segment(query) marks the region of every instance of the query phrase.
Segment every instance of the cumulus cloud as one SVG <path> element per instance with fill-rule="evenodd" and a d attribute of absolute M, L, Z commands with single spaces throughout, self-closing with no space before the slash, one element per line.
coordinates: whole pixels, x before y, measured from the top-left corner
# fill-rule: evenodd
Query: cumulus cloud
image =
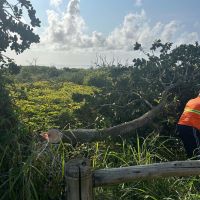
<path fill-rule="evenodd" d="M 142 10 L 138 13 L 130 13 L 125 16 L 122 24 L 117 27 L 106 36 L 104 36 L 101 32 L 95 31 L 88 33 L 86 24 L 84 20 L 80 14 L 80 0 L 69 0 L 66 11 L 62 13 L 52 10 L 47 10 L 48 22 L 48 26 L 43 34 L 41 38 L 43 44 L 47 45 L 52 48 L 60 50 L 82 49 L 86 49 L 109 50 L 124 50 L 129 51 L 133 45 L 136 41 L 143 44 L 147 47 L 151 45 L 156 39 L 160 39 L 165 42 L 171 42 L 192 41 L 198 38 L 198 34 L 194 32 L 194 33 L 183 33 L 181 24 L 174 20 L 164 24 L 164 23 L 159 22 L 152 24 L 146 15 L 146 11 Z M 136 1 L 136 2 L 141 4 L 141 1 Z"/>
<path fill-rule="evenodd" d="M 50 0 L 50 5 L 57 7 L 62 3 L 62 0 Z"/>
<path fill-rule="evenodd" d="M 150 23 L 148 19 L 144 10 L 143 10 L 139 13 L 134 13 L 136 14 L 131 13 L 125 16 L 124 19 L 123 24 L 117 28 L 108 36 L 107 41 L 107 46 L 112 49 L 112 48 L 119 49 L 126 48 L 127 50 L 132 49 L 132 45 L 136 42 L 142 43 L 145 46 L 150 46 L 154 40 L 159 39 L 160 39 L 164 42 L 172 41 L 177 33 L 181 30 L 181 27 L 178 22 L 174 21 L 172 21 L 166 24 L 161 24 L 163 23 L 159 22 L 154 25 L 150 25 Z"/>
<path fill-rule="evenodd" d="M 66 50 L 74 48 L 82 48 L 103 47 L 105 44 L 105 38 L 104 38 L 102 33 L 95 31 L 90 34 L 86 34 L 86 32 L 87 28 L 84 20 L 80 15 L 80 1 L 78 0 L 70 0 L 68 4 L 66 12 L 62 13 L 58 13 L 57 11 L 51 10 L 47 10 L 48 22 L 48 26 L 45 31 L 42 35 L 41 40 L 42 38 L 42 43 L 45 44 L 50 45 L 52 48 L 62 50 Z"/>
<path fill-rule="evenodd" d="M 175 21 L 171 21 L 171 22 L 165 25 L 161 34 L 161 38 L 164 42 L 171 41 L 172 41 L 175 34 L 179 31 L 180 25 Z"/>
<path fill-rule="evenodd" d="M 52 44 L 53 47 L 59 49 L 83 48 L 86 48 L 102 46 L 104 44 L 105 40 L 102 35 L 103 34 L 96 31 L 95 31 L 89 35 L 85 33 L 87 29 L 84 19 L 80 16 L 80 1 L 78 0 L 70 0 L 68 4 L 66 12 L 62 13 L 55 12 L 54 10 L 49 10 L 47 11 L 48 21 L 48 26 L 45 31 L 45 32 L 42 37 L 42 42 L 48 44 Z"/>
<path fill-rule="evenodd" d="M 123 24 L 115 29 L 114 31 L 110 33 L 110 34 L 107 38 L 107 44 L 108 48 L 114 48 L 121 49 L 128 46 L 129 44 L 135 42 L 133 41 L 138 41 L 140 36 L 142 32 L 143 31 L 147 29 L 148 25 L 146 22 L 146 15 L 144 10 L 142 10 L 141 13 L 138 14 L 138 13 L 135 14 L 131 13 L 125 16 L 124 19 Z"/>

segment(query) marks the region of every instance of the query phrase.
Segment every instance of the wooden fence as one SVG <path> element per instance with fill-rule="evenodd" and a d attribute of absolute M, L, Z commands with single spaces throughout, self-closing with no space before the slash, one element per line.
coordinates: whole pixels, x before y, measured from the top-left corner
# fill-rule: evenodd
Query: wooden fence
<path fill-rule="evenodd" d="M 176 161 L 163 163 L 159 163 L 147 165 L 143 165 L 126 167 L 105 169 L 101 169 L 93 171 L 90 165 L 90 161 L 87 159 L 76 159 L 68 162 L 66 165 L 65 177 L 66 181 L 66 200 L 93 200 L 93 187 L 99 187 L 128 182 L 138 180 L 143 180 L 160 178 L 167 177 L 183 176 L 198 175 L 200 174 L 200 161 L 195 160 L 191 161 L 190 160 L 186 161 Z"/>

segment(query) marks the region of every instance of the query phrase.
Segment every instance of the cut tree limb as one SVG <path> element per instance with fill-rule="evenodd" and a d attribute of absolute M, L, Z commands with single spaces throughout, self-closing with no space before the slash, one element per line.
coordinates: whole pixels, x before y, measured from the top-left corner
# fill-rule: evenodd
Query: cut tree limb
<path fill-rule="evenodd" d="M 162 102 L 140 117 L 131 121 L 120 124 L 109 128 L 101 129 L 79 129 L 63 131 L 63 139 L 62 137 L 63 142 L 69 142 L 73 144 L 78 143 L 86 143 L 90 142 L 103 141 L 109 138 L 111 139 L 124 138 L 130 136 L 130 133 L 139 128 L 143 127 L 148 124 L 162 111 L 166 101 L 162 101 Z"/>
<path fill-rule="evenodd" d="M 79 129 L 62 131 L 62 141 L 65 142 L 70 143 L 73 145 L 77 143 L 88 143 L 92 142 L 103 141 L 109 138 L 110 139 L 114 140 L 120 138 L 126 138 L 131 137 L 129 136 L 133 134 L 133 131 L 139 128 L 143 127 L 147 125 L 157 116 L 162 112 L 167 102 L 168 97 L 170 89 L 171 90 L 181 84 L 177 82 L 176 84 L 171 84 L 167 87 L 165 89 L 162 94 L 162 99 L 158 105 L 154 107 L 149 111 L 144 114 L 140 117 L 131 121 L 123 123 L 120 124 L 109 128 L 99 129 Z M 59 132 L 57 131 L 53 131 L 56 129 L 52 129 L 47 132 L 49 134 L 55 132 Z M 57 140 L 54 142 L 54 140 L 50 141 L 49 139 L 49 142 L 54 143 L 57 143 Z M 59 134 L 57 137 L 55 134 L 55 138 L 60 137 Z"/>

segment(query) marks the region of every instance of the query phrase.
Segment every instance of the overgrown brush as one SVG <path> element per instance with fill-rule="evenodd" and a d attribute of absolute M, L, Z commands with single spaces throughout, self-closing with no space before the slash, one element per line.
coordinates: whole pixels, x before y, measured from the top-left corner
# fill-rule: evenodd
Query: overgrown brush
<path fill-rule="evenodd" d="M 75 148 L 68 144 L 49 145 L 40 141 L 37 135 L 30 136 L 30 133 L 19 133 L 8 145 L 1 146 L 0 159 L 0 200 L 7 200 L 11 199 L 18 200 L 28 200 L 63 199 L 65 194 L 64 181 L 64 165 L 69 159 L 80 157 L 86 157 L 90 158 L 93 168 L 105 168 L 135 165 L 148 164 L 156 162 L 162 162 L 170 160 L 177 160 L 182 155 L 182 149 L 178 147 L 176 151 L 170 147 L 172 142 L 177 143 L 177 140 L 173 138 L 161 137 L 155 133 L 145 138 L 136 137 L 135 140 L 130 141 L 124 140 L 118 143 L 106 142 L 78 145 Z M 139 181 L 131 183 L 121 184 L 113 187 L 99 188 L 95 188 L 96 199 L 150 199 L 175 199 L 179 200 L 186 199 L 199 199 L 197 190 L 200 185 L 199 177 L 193 177 L 189 178 L 173 178 L 145 181 Z"/>

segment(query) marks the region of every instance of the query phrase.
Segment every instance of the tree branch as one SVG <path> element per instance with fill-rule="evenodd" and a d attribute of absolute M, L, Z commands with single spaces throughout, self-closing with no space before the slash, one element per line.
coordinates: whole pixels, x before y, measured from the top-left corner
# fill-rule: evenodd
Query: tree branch
<path fill-rule="evenodd" d="M 109 138 L 113 140 L 120 138 L 127 138 L 131 136 L 132 136 L 134 130 L 145 126 L 152 122 L 152 120 L 162 112 L 167 102 L 168 97 L 169 95 L 169 91 L 179 85 L 180 83 L 176 82 L 178 83 L 171 85 L 166 88 L 162 94 L 162 99 L 158 105 L 154 107 L 149 111 L 144 114 L 140 117 L 131 121 L 123 123 L 120 124 L 115 126 L 103 129 L 78 129 L 72 130 L 62 131 L 62 141 L 65 142 L 73 144 L 73 145 L 77 143 L 87 143 L 107 140 Z M 61 136 L 57 135 L 54 135 L 51 139 L 51 143 L 56 143 L 57 139 L 54 141 L 53 137 L 57 138 Z M 48 131 L 48 133 L 43 133 L 43 135 L 45 134 L 49 134 L 53 132 L 59 132 L 54 129 Z"/>
<path fill-rule="evenodd" d="M 80 143 L 86 143 L 90 142 L 103 141 L 109 138 L 111 139 L 124 138 L 129 137 L 131 133 L 135 130 L 144 126 L 150 123 L 162 110 L 166 102 L 164 101 L 140 117 L 131 121 L 120 124 L 119 125 L 108 128 L 102 129 L 96 130 L 98 129 L 80 129 L 63 131 L 63 139 L 62 137 L 63 142 L 69 142 L 73 144 Z"/>

